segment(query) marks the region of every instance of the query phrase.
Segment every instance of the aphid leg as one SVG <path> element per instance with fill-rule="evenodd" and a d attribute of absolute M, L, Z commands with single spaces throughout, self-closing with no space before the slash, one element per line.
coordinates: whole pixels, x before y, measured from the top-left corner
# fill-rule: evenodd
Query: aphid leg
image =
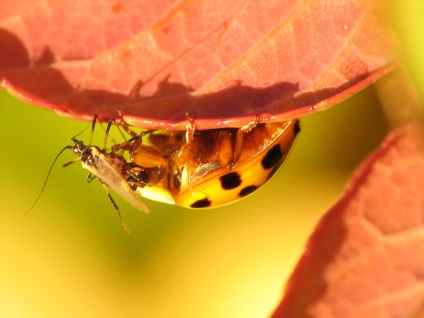
<path fill-rule="evenodd" d="M 121 127 L 132 137 L 137 137 L 135 136 L 140 135 L 135 132 L 135 131 L 131 129 L 129 125 L 124 122 L 122 122 Z"/>
<path fill-rule="evenodd" d="M 120 127 L 116 124 L 116 120 L 112 118 L 110 119 L 109 120 L 109 121 L 113 121 L 116 125 L 115 126 L 118 130 L 121 135 L 123 140 L 126 140 L 127 139 L 119 128 Z M 107 138 L 111 140 L 114 144 L 116 144 L 119 142 L 115 141 L 115 140 L 110 134 Z M 100 125 L 100 126 L 105 133 L 107 128 L 105 128 L 102 124 L 101 122 Z"/>
<path fill-rule="evenodd" d="M 120 144 L 115 144 L 112 148 L 112 152 L 116 152 L 120 150 L 130 150 L 133 144 L 139 140 L 141 141 L 142 137 L 149 133 L 153 132 L 153 130 L 147 130 L 142 132 L 138 134 L 133 130 L 131 129 L 129 125 L 123 122 L 120 126 L 131 136 L 131 138 Z M 121 131 L 117 125 L 118 130 L 121 132 L 122 136 L 123 135 Z"/>
<path fill-rule="evenodd" d="M 114 120 L 115 119 L 111 118 L 108 123 L 105 133 L 104 140 L 103 151 L 107 150 L 106 149 L 107 144 L 107 140 L 109 136 L 109 132 L 112 124 L 113 124 Z"/>
<path fill-rule="evenodd" d="M 79 157 L 77 158 L 75 158 L 68 162 L 61 165 L 63 166 L 60 167 L 64 168 L 72 164 L 81 160 L 81 158 Z"/>
<path fill-rule="evenodd" d="M 120 219 L 122 225 L 125 231 L 129 234 L 130 234 L 130 231 L 128 226 L 125 221 L 124 221 L 122 216 L 119 210 L 119 208 L 112 197 L 109 191 L 109 189 L 107 185 L 102 183 L 103 186 L 106 192 L 109 199 L 117 213 Z"/>
<path fill-rule="evenodd" d="M 91 146 L 94 133 L 95 125 L 98 118 L 98 115 L 96 114 L 94 114 L 91 129 L 90 139 L 89 140 L 88 147 Z"/>
<path fill-rule="evenodd" d="M 114 153 L 119 152 L 117 151 L 122 151 L 129 150 L 131 146 L 132 140 L 133 142 L 132 137 L 131 139 L 122 143 L 118 144 L 114 144 L 111 148 L 111 152 Z"/>
<path fill-rule="evenodd" d="M 97 114 L 94 114 L 93 119 L 91 126 L 91 133 L 89 143 L 87 145 L 88 147 L 91 146 L 92 141 L 94 133 L 95 126 L 98 116 Z M 80 132 L 76 135 L 71 138 L 71 139 L 75 143 L 79 141 L 75 138 L 77 137 L 85 131 L 88 127 L 86 127 Z"/>
<path fill-rule="evenodd" d="M 117 126 L 122 135 L 126 141 L 120 144 L 116 144 L 112 147 L 112 151 L 115 152 L 121 150 L 129 150 L 133 141 L 138 140 L 136 139 L 142 138 L 140 137 L 144 135 L 137 134 L 134 130 L 131 129 L 129 125 L 124 122 L 123 121 L 120 125 L 124 130 L 127 133 L 132 137 L 129 140 L 125 137 L 119 127 Z"/>
<path fill-rule="evenodd" d="M 97 179 L 97 176 L 91 173 L 89 173 L 87 177 L 87 183 L 89 183 L 94 180 Z"/>
<path fill-rule="evenodd" d="M 123 132 L 121 128 L 122 124 L 120 125 L 116 125 L 116 127 L 121 136 L 124 141 L 128 140 L 127 139 L 127 138 Z M 114 141 L 115 145 L 116 144 L 118 143 Z"/>
<path fill-rule="evenodd" d="M 245 135 L 251 131 L 258 125 L 259 121 L 259 116 L 255 115 L 254 119 L 246 125 L 237 130 L 237 134 L 235 143 L 234 148 L 234 162 L 237 163 L 241 155 L 243 147 L 243 143 Z"/>
<path fill-rule="evenodd" d="M 146 130 L 139 133 L 136 133 L 129 125 L 124 122 L 120 125 L 132 138 L 127 141 L 127 142 L 131 142 L 135 140 L 139 139 L 148 134 L 154 131 L 155 130 Z"/>

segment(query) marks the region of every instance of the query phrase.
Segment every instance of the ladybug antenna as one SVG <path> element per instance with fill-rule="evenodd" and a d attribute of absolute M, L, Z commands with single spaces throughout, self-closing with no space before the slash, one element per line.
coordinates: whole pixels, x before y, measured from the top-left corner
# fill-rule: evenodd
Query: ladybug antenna
<path fill-rule="evenodd" d="M 52 164 L 51 165 L 44 182 L 42 186 L 41 190 L 39 194 L 32 205 L 31 206 L 25 213 L 26 214 L 28 214 L 35 206 L 38 202 L 41 197 L 42 193 L 43 193 L 48 180 L 52 170 L 57 160 L 62 153 L 67 149 L 73 149 L 73 146 L 66 146 L 57 154 Z"/>

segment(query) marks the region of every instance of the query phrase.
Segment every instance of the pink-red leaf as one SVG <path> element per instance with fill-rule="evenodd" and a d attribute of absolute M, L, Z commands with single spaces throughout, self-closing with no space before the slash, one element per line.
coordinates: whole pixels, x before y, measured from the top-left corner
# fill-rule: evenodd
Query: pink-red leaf
<path fill-rule="evenodd" d="M 310 239 L 305 252 L 287 286 L 285 297 L 272 317 L 410 317 L 424 300 L 424 195 L 424 145 L 421 133 L 411 125 L 398 128 L 389 135 L 383 147 L 369 158 L 356 172 L 344 196 L 329 212 L 323 219 Z"/>
<path fill-rule="evenodd" d="M 330 1 L 314 0 L 267 1 L 242 0 L 220 1 L 201 0 L 195 1 L 97 1 L 74 0 L 54 1 L 4 0 L 0 17 L 0 73 L 4 86 L 28 101 L 70 117 L 90 120 L 95 112 L 103 119 L 114 117 L 139 126 L 184 128 L 187 115 L 196 120 L 196 127 L 202 129 L 244 125 L 256 115 L 263 121 L 280 121 L 329 107 L 366 86 L 386 72 L 393 59 L 391 43 L 380 24 L 377 3 L 367 0 Z"/>

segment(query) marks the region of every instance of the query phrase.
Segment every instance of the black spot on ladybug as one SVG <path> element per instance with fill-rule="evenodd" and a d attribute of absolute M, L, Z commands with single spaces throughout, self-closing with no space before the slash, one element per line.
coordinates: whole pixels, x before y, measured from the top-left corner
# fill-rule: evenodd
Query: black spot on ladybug
<path fill-rule="evenodd" d="M 198 200 L 190 205 L 190 207 L 195 208 L 205 208 L 210 206 L 212 202 L 207 198 L 205 197 L 204 199 Z"/>
<path fill-rule="evenodd" d="M 301 130 L 300 124 L 299 120 L 296 120 L 294 127 L 294 131 L 295 137 Z"/>
<path fill-rule="evenodd" d="M 264 169 L 267 170 L 273 167 L 279 162 L 280 162 L 283 156 L 279 145 L 277 144 L 269 150 L 261 162 Z"/>
<path fill-rule="evenodd" d="M 258 189 L 258 187 L 253 185 L 249 185 L 251 186 L 248 186 L 244 188 L 239 192 L 238 196 L 240 197 L 244 197 L 252 193 Z"/>
<path fill-rule="evenodd" d="M 241 179 L 240 175 L 236 172 L 231 172 L 219 178 L 221 183 L 221 187 L 225 190 L 230 190 L 238 187 L 241 183 Z"/>

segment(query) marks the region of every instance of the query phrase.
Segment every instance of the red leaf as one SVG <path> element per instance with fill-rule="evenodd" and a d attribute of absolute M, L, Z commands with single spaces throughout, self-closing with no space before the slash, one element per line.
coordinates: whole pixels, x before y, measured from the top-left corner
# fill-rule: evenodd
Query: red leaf
<path fill-rule="evenodd" d="M 0 17 L 0 75 L 3 79 L 3 86 L 15 92 L 17 96 L 66 116 L 88 120 L 96 113 L 103 119 L 114 117 L 145 128 L 169 126 L 185 128 L 186 114 L 196 120 L 196 127 L 202 129 L 243 125 L 251 121 L 253 116 L 260 115 L 261 120 L 280 121 L 330 107 L 368 85 L 389 70 L 393 57 L 391 43 L 379 23 L 377 4 L 368 0 L 348 0 L 341 4 L 336 1 L 300 0 L 270 2 L 247 0 L 215 1 L 201 0 L 189 2 L 169 1 L 111 1 L 91 2 L 83 0 L 45 1 L 20 1 L 4 0 Z"/>
<path fill-rule="evenodd" d="M 272 317 L 409 317 L 424 300 L 424 198 L 422 194 L 424 187 L 424 144 L 421 133 L 411 126 L 404 126 L 393 131 L 386 140 L 384 146 L 370 157 L 366 161 L 356 172 L 344 196 L 321 221 L 314 234 L 310 239 L 305 252 L 287 286 L 285 297 Z"/>

